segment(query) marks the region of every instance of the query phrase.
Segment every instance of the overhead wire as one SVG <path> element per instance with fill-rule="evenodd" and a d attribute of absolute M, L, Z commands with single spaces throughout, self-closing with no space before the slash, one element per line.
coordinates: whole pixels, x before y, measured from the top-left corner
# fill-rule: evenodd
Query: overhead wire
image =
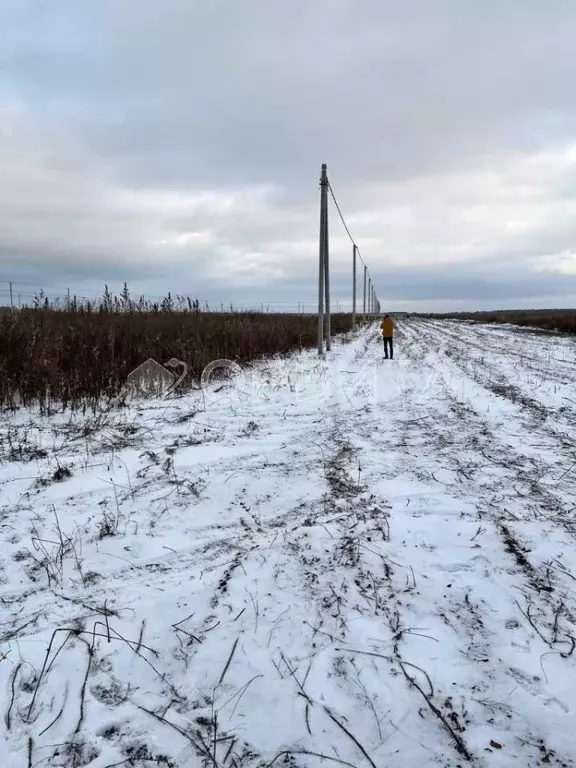
<path fill-rule="evenodd" d="M 331 184 L 328 179 L 328 188 L 334 203 L 340 219 L 349 238 L 351 242 L 356 249 L 356 253 L 361 262 L 367 270 L 367 275 L 371 277 L 370 272 L 366 264 L 361 255 L 360 250 L 357 244 L 352 235 L 343 215 L 340 207 Z"/>
<path fill-rule="evenodd" d="M 332 187 L 328 180 L 328 187 L 335 205 L 341 221 L 347 233 L 349 238 L 352 243 L 356 248 L 357 254 L 360 260 L 364 266 L 367 266 L 364 261 L 360 253 L 359 247 L 351 234 L 348 226 L 345 220 L 339 205 Z"/>

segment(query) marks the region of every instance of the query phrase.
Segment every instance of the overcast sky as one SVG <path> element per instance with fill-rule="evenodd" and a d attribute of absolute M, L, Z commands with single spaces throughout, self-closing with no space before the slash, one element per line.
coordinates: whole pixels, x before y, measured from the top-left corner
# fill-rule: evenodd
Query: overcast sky
<path fill-rule="evenodd" d="M 570 0 L 137 0 L 0 0 L 0 280 L 15 280 L 14 292 L 25 297 L 37 285 L 89 295 L 127 283 L 135 294 L 185 293 L 214 303 L 315 302 L 320 163 L 327 162 L 331 183 L 386 309 L 429 309 L 576 306 L 576 1 Z M 330 213 L 334 300 L 349 301 L 351 290 L 351 246 L 332 206 Z"/>

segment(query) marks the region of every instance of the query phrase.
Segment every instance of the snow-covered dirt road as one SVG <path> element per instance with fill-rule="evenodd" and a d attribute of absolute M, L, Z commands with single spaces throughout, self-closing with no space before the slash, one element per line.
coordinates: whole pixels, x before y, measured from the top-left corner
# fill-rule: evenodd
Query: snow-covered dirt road
<path fill-rule="evenodd" d="M 229 386 L 92 416 L 56 415 L 43 419 L 23 412 L 4 418 L 0 435 L 0 766 L 238 768 L 343 766 L 389 768 L 436 766 L 576 766 L 576 341 L 550 333 L 411 319 L 398 324 L 395 361 L 385 361 L 375 326 L 336 344 L 328 361 L 319 361 L 313 352 L 256 366 Z"/>

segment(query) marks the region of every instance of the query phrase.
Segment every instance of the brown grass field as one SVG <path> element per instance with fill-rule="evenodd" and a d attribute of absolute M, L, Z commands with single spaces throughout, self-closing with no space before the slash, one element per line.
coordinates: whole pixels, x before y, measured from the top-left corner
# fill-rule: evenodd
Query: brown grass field
<path fill-rule="evenodd" d="M 144 311 L 104 309 L 89 311 L 80 307 L 69 311 L 40 306 L 16 311 L 0 310 L 0 409 L 12 409 L 19 406 L 39 405 L 43 413 L 56 408 L 95 408 L 104 399 L 118 396 L 129 372 L 150 357 L 163 364 L 173 356 L 189 365 L 189 376 L 183 385 L 192 385 L 206 365 L 213 360 L 223 358 L 243 363 L 275 355 L 283 355 L 317 344 L 317 319 L 311 315 L 269 314 L 224 314 L 170 310 Z M 332 315 L 332 330 L 335 335 L 350 330 L 351 315 Z"/>
<path fill-rule="evenodd" d="M 59 408 L 94 409 L 120 393 L 130 371 L 151 357 L 162 363 L 174 357 L 187 363 L 189 372 L 183 387 L 195 385 L 205 365 L 213 360 L 224 358 L 244 363 L 276 355 L 285 355 L 301 349 L 315 346 L 317 339 L 317 321 L 315 315 L 201 312 L 197 302 L 174 300 L 169 295 L 161 304 L 151 304 L 142 297 L 138 302 L 131 302 L 127 288 L 119 298 L 106 292 L 100 302 L 86 306 L 73 302 L 69 309 L 50 305 L 41 295 L 33 306 L 14 311 L 0 309 L 0 410 L 37 405 L 43 413 Z M 417 313 L 421 317 L 490 323 L 506 323 L 549 331 L 576 333 L 576 310 L 504 311 L 487 312 Z M 335 335 L 351 330 L 350 314 L 333 314 L 332 330 Z"/>

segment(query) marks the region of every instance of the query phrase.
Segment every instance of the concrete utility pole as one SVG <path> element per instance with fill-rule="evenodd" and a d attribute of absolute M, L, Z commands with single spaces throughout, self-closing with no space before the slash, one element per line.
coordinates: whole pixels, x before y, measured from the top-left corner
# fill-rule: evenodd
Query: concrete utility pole
<path fill-rule="evenodd" d="M 327 195 L 328 189 L 327 172 L 327 168 L 326 164 L 322 164 L 320 186 L 321 193 L 320 206 L 319 252 L 319 270 L 318 293 L 318 354 L 323 356 L 324 350 L 324 307 L 325 285 L 325 267 L 326 241 L 327 227 L 324 225 L 327 218 L 327 208 L 328 200 Z"/>
<path fill-rule="evenodd" d="M 369 278 L 369 282 L 368 301 L 368 312 L 371 317 L 372 314 L 372 301 L 373 297 L 372 280 L 373 279 Z"/>
<path fill-rule="evenodd" d="M 329 230 L 328 221 L 329 217 L 328 212 L 328 179 L 326 175 L 325 186 L 325 206 L 324 227 L 325 231 L 324 240 L 324 258 L 325 280 L 325 326 L 324 324 L 326 347 L 326 351 L 331 351 L 331 308 L 330 285 L 329 258 Z"/>
<path fill-rule="evenodd" d="M 363 296 L 363 322 L 367 321 L 366 320 L 366 316 L 367 288 L 367 267 L 368 266 L 364 265 L 364 273 Z"/>
<path fill-rule="evenodd" d="M 12 310 L 14 309 L 13 300 L 13 286 L 12 282 L 9 282 L 10 303 L 10 305 Z"/>
<path fill-rule="evenodd" d="M 352 301 L 352 328 L 354 329 L 356 326 L 356 292 L 357 294 L 356 285 L 356 271 L 357 249 L 356 245 L 354 243 L 353 248 L 353 286 L 352 290 L 353 294 Z"/>

